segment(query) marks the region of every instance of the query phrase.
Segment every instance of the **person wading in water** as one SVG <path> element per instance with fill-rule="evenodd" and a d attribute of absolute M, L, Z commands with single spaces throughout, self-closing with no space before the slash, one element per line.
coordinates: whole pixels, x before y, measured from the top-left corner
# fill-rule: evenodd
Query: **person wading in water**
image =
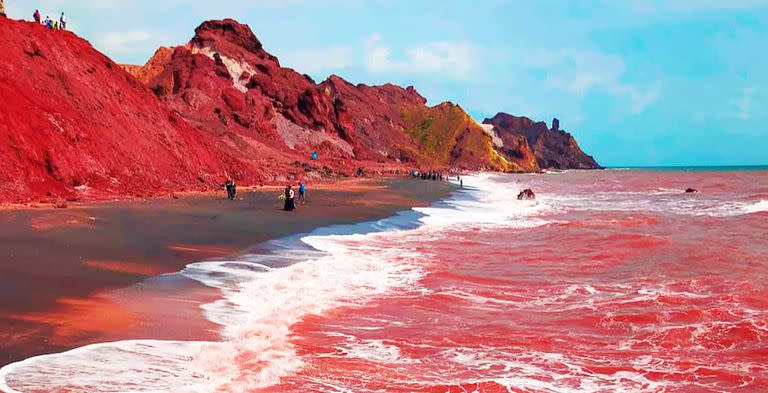
<path fill-rule="evenodd" d="M 285 198 L 284 211 L 295 211 L 296 209 L 295 198 L 295 193 L 291 186 L 287 186 L 285 190 Z"/>

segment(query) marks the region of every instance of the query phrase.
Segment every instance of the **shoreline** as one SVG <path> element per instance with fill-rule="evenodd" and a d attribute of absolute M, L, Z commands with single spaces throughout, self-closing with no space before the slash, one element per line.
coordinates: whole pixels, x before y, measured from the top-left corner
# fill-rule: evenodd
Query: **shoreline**
<path fill-rule="evenodd" d="M 237 255 L 265 241 L 308 232 L 321 227 L 365 222 L 388 217 L 413 207 L 427 206 L 450 195 L 452 187 L 446 183 L 391 178 L 336 182 L 310 186 L 308 204 L 295 213 L 282 212 L 277 197 L 280 187 L 261 187 L 256 190 L 240 190 L 236 202 L 227 201 L 222 194 L 196 193 L 180 199 L 158 199 L 130 202 L 85 204 L 69 209 L 21 209 L 0 211 L 0 251 L 7 256 L 0 263 L 0 284 L 9 289 L 0 303 L 0 331 L 1 366 L 36 355 L 59 352 L 91 343 L 127 339 L 146 338 L 144 332 L 163 329 L 162 339 L 190 339 L 203 332 L 214 334 L 216 327 L 203 318 L 199 306 L 217 295 L 211 289 L 174 274 L 189 263 Z M 161 321 L 160 317 L 170 306 L 178 317 L 176 322 Z M 200 302 L 181 302 L 179 293 L 193 294 Z M 166 291 L 158 296 L 157 287 Z"/>
<path fill-rule="evenodd" d="M 131 204 L 194 198 L 218 197 L 227 194 L 222 185 L 222 188 L 202 191 L 166 191 L 151 195 L 141 196 L 122 194 L 109 195 L 107 194 L 86 196 L 75 200 L 67 200 L 63 198 L 50 197 L 47 201 L 31 202 L 0 202 L 0 212 L 30 210 L 34 211 L 88 208 L 118 203 Z M 304 181 L 305 184 L 311 184 L 313 190 L 325 190 L 352 189 L 387 181 L 410 180 L 411 176 L 383 175 L 382 176 L 323 179 L 312 181 Z M 299 180 L 282 185 L 274 184 L 238 186 L 238 193 L 268 191 L 282 191 L 288 184 L 296 186 Z"/>

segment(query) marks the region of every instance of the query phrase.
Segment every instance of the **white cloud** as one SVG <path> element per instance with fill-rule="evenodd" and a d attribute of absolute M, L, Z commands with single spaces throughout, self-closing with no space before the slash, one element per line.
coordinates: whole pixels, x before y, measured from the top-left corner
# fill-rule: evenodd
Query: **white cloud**
<path fill-rule="evenodd" d="M 302 49 L 287 53 L 279 57 L 282 65 L 296 69 L 300 72 L 311 73 L 338 70 L 350 67 L 352 62 L 352 52 L 351 48 L 343 46 L 335 46 L 330 48 L 320 49 Z"/>
<path fill-rule="evenodd" d="M 592 51 L 563 49 L 555 51 L 540 50 L 532 53 L 523 60 L 524 66 L 535 69 L 542 70 L 548 74 L 544 82 L 544 86 L 551 89 L 562 90 L 576 95 L 583 96 L 593 91 L 600 91 L 629 101 L 630 113 L 637 114 L 641 113 L 658 99 L 661 93 L 661 83 L 657 81 L 648 86 L 642 86 L 625 82 L 626 64 L 621 56 Z"/>
<path fill-rule="evenodd" d="M 111 54 L 120 54 L 132 53 L 143 50 L 143 48 L 136 47 L 140 44 L 145 44 L 153 37 L 150 33 L 144 30 L 133 30 L 135 31 L 121 32 L 110 32 L 103 35 L 96 40 L 97 45 L 101 50 Z"/>
<path fill-rule="evenodd" d="M 399 56 L 394 56 L 392 50 L 383 43 L 380 35 L 374 34 L 366 40 L 366 51 L 365 64 L 368 71 L 372 73 L 399 73 L 403 74 L 416 73 L 442 73 L 461 78 L 465 77 L 471 73 L 479 56 L 478 50 L 473 44 L 466 42 L 439 41 L 421 44 L 408 48 Z"/>

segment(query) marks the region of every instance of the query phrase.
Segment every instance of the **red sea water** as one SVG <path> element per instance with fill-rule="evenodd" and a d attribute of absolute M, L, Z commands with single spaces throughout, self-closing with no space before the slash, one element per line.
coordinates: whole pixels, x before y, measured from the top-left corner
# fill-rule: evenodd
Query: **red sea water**
<path fill-rule="evenodd" d="M 260 392 L 768 392 L 768 171 L 612 171 L 597 172 L 571 172 L 542 175 L 478 175 L 465 178 L 467 189 L 432 207 L 368 225 L 323 230 L 301 239 L 305 246 L 289 240 L 273 243 L 273 252 L 191 265 L 181 274 L 222 290 L 222 300 L 205 306 L 206 317 L 222 326 L 221 342 L 130 341 L 95 345 L 60 354 L 34 358 L 0 369 L 0 388 L 12 392 Z M 524 187 L 538 192 L 537 201 L 517 201 L 516 194 Z M 700 190 L 696 195 L 683 193 L 688 186 Z"/>

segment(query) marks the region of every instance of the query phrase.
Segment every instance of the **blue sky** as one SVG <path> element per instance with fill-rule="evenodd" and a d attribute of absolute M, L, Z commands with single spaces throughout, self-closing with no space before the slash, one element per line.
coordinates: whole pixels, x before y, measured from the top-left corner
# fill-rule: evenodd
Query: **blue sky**
<path fill-rule="evenodd" d="M 768 0 L 538 0 L 534 1 L 468 0 L 273 0 L 223 1 L 175 0 L 149 1 L 81 0 L 5 1 L 10 17 L 29 19 L 35 7 L 52 16 L 67 10 L 71 28 L 118 62 L 143 63 L 159 45 L 178 45 L 188 41 L 197 25 L 207 19 L 230 17 L 249 24 L 268 50 L 281 59 L 282 64 L 309 74 L 319 81 L 334 73 L 356 83 L 378 84 L 388 82 L 415 86 L 433 105 L 445 101 L 457 102 L 479 121 L 501 111 L 549 122 L 555 116 L 561 119 L 562 126 L 575 134 L 583 149 L 607 166 L 768 164 L 768 50 Z"/>

